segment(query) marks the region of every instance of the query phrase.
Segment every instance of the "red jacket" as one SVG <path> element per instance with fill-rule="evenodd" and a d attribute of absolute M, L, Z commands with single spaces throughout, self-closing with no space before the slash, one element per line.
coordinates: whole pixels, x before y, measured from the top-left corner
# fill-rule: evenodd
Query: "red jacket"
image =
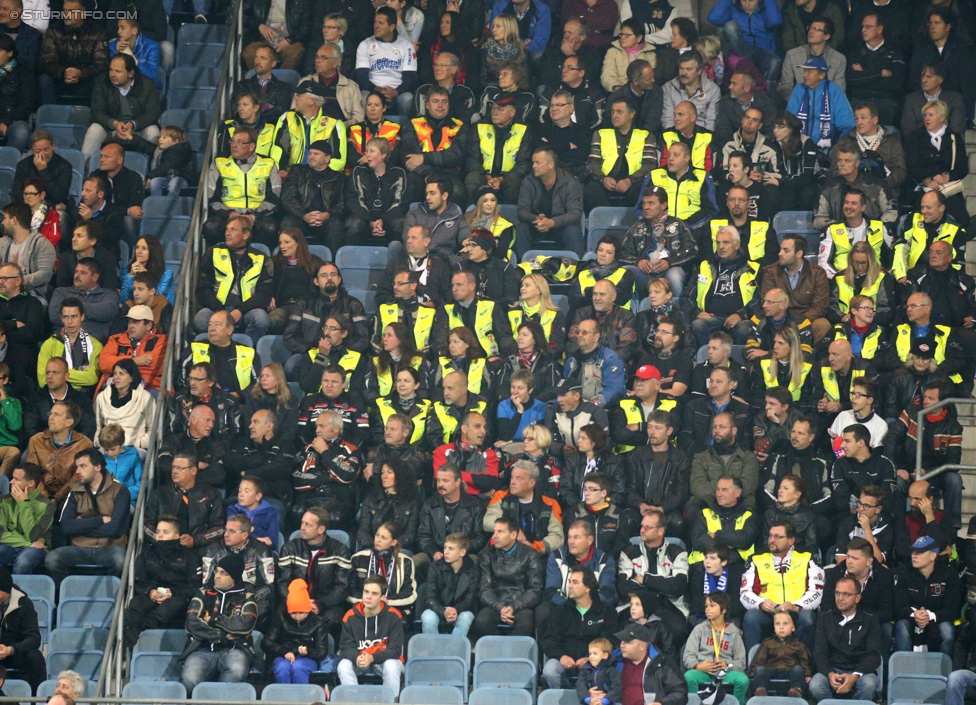
<path fill-rule="evenodd" d="M 433 458 L 433 468 L 436 474 L 437 469 L 448 462 L 453 462 L 461 468 L 461 476 L 468 493 L 475 496 L 482 494 L 489 498 L 495 490 L 500 489 L 498 456 L 493 449 L 475 449 L 468 451 L 461 449 L 457 443 L 448 443 L 440 446 L 435 450 Z"/>
<path fill-rule="evenodd" d="M 126 331 L 109 337 L 99 356 L 99 368 L 102 375 L 97 388 L 96 394 L 111 375 L 114 366 L 120 359 L 136 357 L 145 354 L 150 354 L 153 360 L 147 365 L 138 365 L 147 389 L 159 389 L 161 383 L 162 369 L 167 343 L 167 336 L 153 332 L 141 340 L 134 350 Z"/>

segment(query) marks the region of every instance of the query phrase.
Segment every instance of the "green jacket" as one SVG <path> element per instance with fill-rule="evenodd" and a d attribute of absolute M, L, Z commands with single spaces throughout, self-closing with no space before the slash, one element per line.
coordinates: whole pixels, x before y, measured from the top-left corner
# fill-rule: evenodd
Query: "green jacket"
<path fill-rule="evenodd" d="M 0 447 L 18 447 L 20 442 L 18 433 L 22 427 L 22 405 L 19 399 L 9 395 L 0 404 Z"/>
<path fill-rule="evenodd" d="M 19 502 L 9 495 L 0 498 L 0 544 L 7 545 L 16 548 L 25 548 L 35 541 L 42 540 L 49 548 L 50 544 L 50 532 L 54 517 L 55 506 L 36 489 L 29 491 L 27 499 Z"/>

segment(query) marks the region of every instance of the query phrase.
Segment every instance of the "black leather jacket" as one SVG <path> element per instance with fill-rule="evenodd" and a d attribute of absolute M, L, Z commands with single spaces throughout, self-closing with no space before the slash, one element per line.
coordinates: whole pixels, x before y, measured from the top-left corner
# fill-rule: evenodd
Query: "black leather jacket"
<path fill-rule="evenodd" d="M 514 552 L 510 555 L 497 548 L 490 546 L 479 555 L 480 573 L 480 599 L 483 606 L 499 611 L 504 606 L 510 606 L 517 612 L 524 609 L 533 609 L 539 604 L 545 581 L 545 564 L 540 554 L 532 548 L 522 543 L 516 543 Z"/>
<path fill-rule="evenodd" d="M 671 266 L 683 266 L 693 263 L 698 255 L 698 245 L 692 233 L 684 222 L 673 216 L 666 216 L 660 224 L 668 256 L 668 260 Z M 640 259 L 646 258 L 648 253 L 656 250 L 655 226 L 651 225 L 646 219 L 640 218 L 637 223 L 630 226 L 623 240 L 619 259 L 629 264 L 635 264 Z"/>
<path fill-rule="evenodd" d="M 301 622 L 297 622 L 288 614 L 286 605 L 282 605 L 277 614 L 277 619 L 272 620 L 261 644 L 262 650 L 271 658 L 282 656 L 290 652 L 297 655 L 299 646 L 305 646 L 307 650 L 307 657 L 318 662 L 327 656 L 327 632 L 325 623 L 322 617 L 313 613 L 308 614 Z"/>
<path fill-rule="evenodd" d="M 310 582 L 310 597 L 323 608 L 338 607 L 346 604 L 351 568 L 351 558 L 349 548 L 342 543 L 326 536 L 315 557 L 311 559 L 313 547 L 300 537 L 288 541 L 280 548 L 276 581 L 279 600 L 284 603 L 287 599 L 288 586 L 292 580 L 303 579 Z M 314 560 L 314 566 L 309 567 L 310 560 Z"/>
<path fill-rule="evenodd" d="M 432 562 L 429 569 L 427 579 L 428 590 L 426 603 L 422 609 L 430 609 L 442 617 L 446 607 L 454 607 L 459 613 L 465 611 L 476 612 L 478 607 L 479 575 L 478 565 L 467 555 L 463 558 L 461 567 L 455 577 L 453 568 L 442 560 Z"/>
<path fill-rule="evenodd" d="M 292 44 L 299 43 L 307 44 L 310 37 L 317 28 L 312 26 L 311 20 L 313 12 L 314 3 L 310 0 L 285 0 L 285 20 L 288 31 L 288 39 Z M 244 40 L 248 43 L 262 40 L 258 27 L 267 22 L 271 6 L 271 0 L 246 0 L 243 9 L 243 30 Z"/>
<path fill-rule="evenodd" d="M 363 303 L 349 295 L 341 285 L 335 300 L 331 300 L 325 295 L 317 293 L 304 302 L 299 302 L 291 312 L 284 334 L 284 345 L 292 354 L 306 354 L 311 349 L 317 348 L 322 332 L 322 327 L 328 317 L 338 314 L 347 315 L 353 323 L 354 331 L 345 341 L 345 346 L 349 349 L 362 352 L 369 348 L 369 331 L 366 314 Z"/>
<path fill-rule="evenodd" d="M 488 542 L 488 536 L 481 530 L 486 507 L 484 502 L 478 497 L 462 491 L 460 500 L 456 508 L 450 525 L 446 524 L 445 502 L 439 494 L 428 499 L 421 505 L 417 534 L 419 550 L 429 556 L 442 550 L 447 534 L 459 532 L 467 534 L 470 544 L 468 550 L 469 555 L 479 554 Z"/>
<path fill-rule="evenodd" d="M 628 481 L 626 496 L 626 506 L 638 510 L 641 502 L 662 507 L 665 513 L 680 512 L 690 497 L 689 478 L 691 463 L 689 456 L 679 449 L 669 446 L 666 462 L 661 466 L 653 462 L 653 450 L 649 445 L 637 447 L 624 456 Z"/>
<path fill-rule="evenodd" d="M 257 608 L 251 592 L 244 585 L 226 591 L 204 586 L 194 596 L 187 611 L 186 628 L 188 638 L 180 659 L 181 663 L 192 653 L 201 648 L 240 650 L 247 656 L 249 663 L 253 657 L 253 643 L 251 633 L 257 620 Z"/>
<path fill-rule="evenodd" d="M 187 526 L 180 526 L 180 534 L 188 533 L 194 538 L 195 546 L 200 547 L 221 539 L 224 533 L 225 515 L 220 491 L 205 485 L 197 485 L 184 492 L 169 484 L 159 488 L 153 493 L 153 499 L 146 504 L 145 525 L 147 535 L 155 541 L 155 528 L 159 517 L 166 515 L 179 516 L 184 502 L 186 502 Z"/>
<path fill-rule="evenodd" d="M 567 454 L 561 469 L 559 487 L 559 494 L 560 504 L 567 513 L 581 501 L 583 483 L 585 479 L 587 463 L 587 454 L 580 452 Z M 596 471 L 606 476 L 611 480 L 612 486 L 609 499 L 619 506 L 624 506 L 626 502 L 626 479 L 623 460 L 618 456 L 608 451 L 596 458 Z"/>
<path fill-rule="evenodd" d="M 329 168 L 317 171 L 305 164 L 292 166 L 282 184 L 281 198 L 282 204 L 288 214 L 300 219 L 312 210 L 316 195 L 320 198 L 331 218 L 343 219 L 345 215 L 345 177 Z"/>
<path fill-rule="evenodd" d="M 359 529 L 356 537 L 358 545 L 362 547 L 372 546 L 373 537 L 377 529 L 387 521 L 392 521 L 399 529 L 399 545 L 410 551 L 416 551 L 420 505 L 420 501 L 405 501 L 395 495 L 387 496 L 381 487 L 376 492 L 372 492 L 365 497 L 362 503 L 359 522 Z"/>

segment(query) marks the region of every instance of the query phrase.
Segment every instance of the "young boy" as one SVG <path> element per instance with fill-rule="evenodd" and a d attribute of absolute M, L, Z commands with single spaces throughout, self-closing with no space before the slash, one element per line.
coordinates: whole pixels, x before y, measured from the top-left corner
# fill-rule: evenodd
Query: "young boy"
<path fill-rule="evenodd" d="M 146 175 L 146 187 L 150 196 L 178 196 L 181 190 L 194 180 L 195 174 L 192 149 L 188 141 L 186 132 L 180 126 L 168 125 L 161 128 L 158 144 L 150 155 L 150 168 Z"/>
<path fill-rule="evenodd" d="M 327 654 L 327 633 L 323 619 L 320 615 L 313 613 L 307 582 L 301 579 L 296 579 L 289 582 L 286 603 L 279 608 L 278 619 L 271 621 L 271 625 L 262 642 L 262 647 L 267 655 L 274 658 L 272 668 L 276 683 L 286 683 L 307 684 L 311 673 L 318 669 L 318 664 Z"/>
<path fill-rule="evenodd" d="M 683 656 L 683 664 L 687 670 L 684 675 L 690 693 L 698 693 L 701 687 L 715 680 L 720 674 L 723 682 L 733 687 L 733 694 L 740 703 L 744 702 L 749 684 L 745 671 L 746 663 L 746 651 L 742 632 L 735 625 L 728 623 L 726 618 L 730 603 L 729 595 L 724 592 L 714 592 L 705 597 L 705 621 L 696 626 L 687 640 Z"/>
<path fill-rule="evenodd" d="M 132 299 L 124 303 L 129 308 L 135 305 L 146 305 L 153 311 L 154 319 L 154 326 L 157 331 L 164 334 L 168 332 L 171 326 L 173 311 L 172 306 L 165 296 L 157 293 L 158 282 L 147 272 L 140 272 L 133 275 L 133 282 Z"/>
<path fill-rule="evenodd" d="M 577 682 L 576 691 L 582 705 L 615 705 L 622 702 L 622 684 L 621 677 L 611 656 L 612 648 L 611 642 L 604 638 L 599 638 L 590 642 L 588 646 L 588 664 L 581 669 Z"/>
<path fill-rule="evenodd" d="M 711 543 L 705 548 L 703 562 L 691 565 L 689 572 L 690 613 L 689 624 L 695 626 L 705 620 L 705 599 L 707 595 L 717 591 L 732 594 L 728 617 L 731 622 L 741 627 L 741 620 L 744 610 L 738 598 L 738 592 L 745 566 L 739 563 L 729 566 L 729 547 L 716 543 Z"/>
<path fill-rule="evenodd" d="M 239 514 L 244 514 L 249 518 L 252 524 L 252 535 L 258 540 L 270 546 L 274 552 L 278 550 L 279 529 L 279 519 L 277 510 L 263 498 L 264 483 L 260 478 L 250 475 L 244 475 L 239 483 L 237 495 L 237 503 L 227 508 L 227 518 Z"/>
<path fill-rule="evenodd" d="M 464 533 L 451 533 L 445 539 L 443 557 L 434 561 L 430 566 L 427 579 L 427 599 L 421 617 L 423 634 L 438 634 L 440 627 L 453 625 L 453 634 L 466 636 L 475 616 L 474 611 L 480 584 L 478 568 L 467 554 L 470 538 Z"/>
<path fill-rule="evenodd" d="M 802 698 L 806 685 L 812 676 L 807 648 L 795 634 L 795 624 L 791 613 L 786 608 L 777 608 L 773 616 L 774 636 L 764 640 L 752 661 L 749 674 L 755 689 L 755 695 L 765 697 L 768 693 L 769 680 L 773 678 L 789 680 L 788 697 Z"/>
<path fill-rule="evenodd" d="M 118 20 L 117 38 L 109 42 L 110 58 L 120 53 L 128 53 L 136 60 L 138 70 L 145 78 L 154 82 L 159 90 L 163 89 L 162 82 L 159 77 L 160 59 L 160 46 L 158 42 L 141 34 L 138 19 L 128 18 Z"/>
<path fill-rule="evenodd" d="M 125 436 L 125 430 L 118 424 L 111 423 L 101 430 L 97 439 L 106 461 L 105 469 L 110 473 L 124 486 L 129 490 L 132 505 L 135 506 L 138 497 L 143 469 L 143 465 L 135 446 L 124 446 Z"/>

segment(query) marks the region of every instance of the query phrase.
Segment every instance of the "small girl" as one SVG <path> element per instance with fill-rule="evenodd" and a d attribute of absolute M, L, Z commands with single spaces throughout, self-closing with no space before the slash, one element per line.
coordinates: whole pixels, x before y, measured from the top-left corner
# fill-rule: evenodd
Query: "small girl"
<path fill-rule="evenodd" d="M 795 634 L 795 624 L 791 613 L 786 608 L 777 608 L 773 616 L 774 636 L 764 640 L 752 661 L 749 674 L 757 696 L 764 697 L 768 694 L 769 681 L 773 678 L 789 680 L 788 697 L 803 698 L 803 692 L 812 675 L 807 648 Z"/>
<path fill-rule="evenodd" d="M 161 128 L 158 144 L 151 156 L 150 169 L 146 176 L 147 180 L 146 187 L 151 196 L 173 195 L 178 196 L 182 188 L 195 181 L 194 176 L 193 155 L 191 147 L 187 141 L 187 134 L 181 127 L 168 125 Z"/>
<path fill-rule="evenodd" d="M 588 646 L 588 664 L 581 669 L 577 682 L 576 691 L 582 705 L 605 705 L 618 704 L 622 702 L 622 682 L 614 661 L 611 656 L 612 644 L 606 638 L 599 638 L 590 642 Z"/>

